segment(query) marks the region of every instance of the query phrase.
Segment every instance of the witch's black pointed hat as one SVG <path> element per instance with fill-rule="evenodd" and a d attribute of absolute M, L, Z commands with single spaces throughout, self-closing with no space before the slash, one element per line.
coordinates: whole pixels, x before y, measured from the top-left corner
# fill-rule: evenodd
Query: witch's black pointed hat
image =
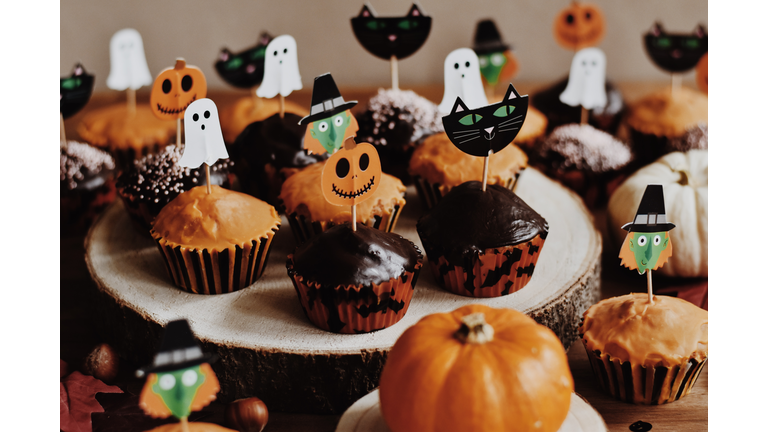
<path fill-rule="evenodd" d="M 622 229 L 631 232 L 665 232 L 673 229 L 675 225 L 666 221 L 665 207 L 663 191 L 663 186 L 659 184 L 651 184 L 647 186 L 638 208 L 634 221 L 623 225 Z"/>
<path fill-rule="evenodd" d="M 188 320 L 183 319 L 169 322 L 166 326 L 160 348 L 153 361 L 152 365 L 137 370 L 136 375 L 141 377 L 149 373 L 164 372 L 182 369 L 197 365 L 203 363 L 212 363 L 219 358 L 214 354 L 203 353 L 196 341 L 187 321 Z"/>
<path fill-rule="evenodd" d="M 508 50 L 510 47 L 501 40 L 500 34 L 493 20 L 488 19 L 478 22 L 475 33 L 473 49 L 478 55 L 504 51 Z"/>
<path fill-rule="evenodd" d="M 341 95 L 330 73 L 326 73 L 315 77 L 314 82 L 311 103 L 310 114 L 299 121 L 300 125 L 327 118 L 341 112 L 348 110 L 356 105 L 358 101 L 345 101 Z"/>

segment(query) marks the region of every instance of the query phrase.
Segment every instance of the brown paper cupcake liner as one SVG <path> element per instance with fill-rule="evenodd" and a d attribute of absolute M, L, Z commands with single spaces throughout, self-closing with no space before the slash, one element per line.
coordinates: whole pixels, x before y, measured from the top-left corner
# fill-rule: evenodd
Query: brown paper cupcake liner
<path fill-rule="evenodd" d="M 153 232 L 153 237 L 164 259 L 168 273 L 176 286 L 187 292 L 199 294 L 223 294 L 236 291 L 251 285 L 262 275 L 269 257 L 270 247 L 275 233 L 279 230 L 279 225 L 267 233 L 267 237 L 254 240 L 242 247 L 238 245 L 220 252 L 214 251 L 191 249 L 181 246 L 173 247 L 160 238 Z"/>
<path fill-rule="evenodd" d="M 592 351 L 588 349 L 582 335 L 582 339 L 593 371 L 603 389 L 615 398 L 628 403 L 647 405 L 659 405 L 676 401 L 690 392 L 707 360 L 699 361 L 692 358 L 683 364 L 670 367 L 658 366 L 651 368 L 643 366 L 633 365 L 629 362 L 623 362 L 599 351 Z"/>
<path fill-rule="evenodd" d="M 465 296 L 486 298 L 491 297 L 497 297 L 513 293 L 523 288 L 531 279 L 546 236 L 537 235 L 533 240 L 513 246 L 489 249 L 468 259 L 464 266 L 456 266 L 449 263 L 443 255 L 434 260 L 429 256 L 430 267 L 435 278 L 441 287 L 453 293 Z"/>
<path fill-rule="evenodd" d="M 307 318 L 318 328 L 331 332 L 349 334 L 367 333 L 390 327 L 402 319 L 408 310 L 422 263 L 421 258 L 416 264 L 413 272 L 404 272 L 401 276 L 379 284 L 352 286 L 324 286 L 315 282 L 307 282 L 293 270 L 293 255 L 289 255 L 287 263 L 288 272 Z"/>
<path fill-rule="evenodd" d="M 419 176 L 413 176 L 414 184 L 418 194 L 426 210 L 430 210 L 435 207 L 445 194 L 449 192 L 450 188 L 443 193 L 441 189 L 444 185 L 437 183 L 431 183 Z M 519 178 L 525 167 L 524 167 L 512 177 L 504 181 L 502 185 L 514 192 Z"/>

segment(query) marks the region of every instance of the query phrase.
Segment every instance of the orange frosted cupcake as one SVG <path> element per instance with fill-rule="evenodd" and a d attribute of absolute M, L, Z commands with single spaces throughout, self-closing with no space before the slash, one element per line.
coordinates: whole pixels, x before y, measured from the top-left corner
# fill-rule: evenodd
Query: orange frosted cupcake
<path fill-rule="evenodd" d="M 413 176 L 417 191 L 426 209 L 432 209 L 452 188 L 468 181 L 480 181 L 482 178 L 484 159 L 470 155 L 458 149 L 449 139 L 447 135 L 443 132 L 431 136 L 415 149 L 409 164 L 409 173 Z M 520 148 L 512 144 L 495 154 L 489 159 L 488 184 L 498 185 L 513 190 L 522 171 L 527 167 L 528 158 Z"/>
<path fill-rule="evenodd" d="M 151 232 L 166 263 L 167 269 L 175 285 L 188 292 L 203 294 L 219 294 L 231 292 L 247 287 L 258 279 L 266 266 L 272 238 L 279 228 L 281 220 L 275 208 L 251 196 L 214 186 L 210 195 L 205 186 L 199 186 L 181 194 L 163 208 L 155 219 Z"/>
<path fill-rule="evenodd" d="M 337 206 L 330 203 L 324 198 L 321 188 L 321 178 L 326 162 L 322 161 L 309 166 L 288 177 L 283 184 L 279 198 L 291 226 L 292 231 L 298 243 L 302 243 L 316 235 L 338 224 L 352 220 L 350 206 Z M 364 225 L 390 233 L 394 228 L 405 202 L 405 186 L 397 177 L 382 173 L 380 185 L 373 193 L 370 198 L 357 205 L 357 222 Z"/>
<path fill-rule="evenodd" d="M 708 351 L 708 312 L 682 299 L 665 296 L 653 296 L 653 304 L 649 303 L 648 295 L 644 293 L 634 293 L 604 300 L 590 307 L 585 313 L 579 332 L 586 349 L 592 368 L 603 389 L 619 400 L 637 404 L 654 405 L 672 402 L 688 394 L 695 383 L 707 359 Z"/>
<path fill-rule="evenodd" d="M 522 148 L 529 149 L 535 147 L 535 144 L 545 136 L 548 124 L 548 120 L 544 114 L 533 106 L 529 106 L 524 122 L 518 134 L 515 138 L 514 143 L 515 144 Z"/>

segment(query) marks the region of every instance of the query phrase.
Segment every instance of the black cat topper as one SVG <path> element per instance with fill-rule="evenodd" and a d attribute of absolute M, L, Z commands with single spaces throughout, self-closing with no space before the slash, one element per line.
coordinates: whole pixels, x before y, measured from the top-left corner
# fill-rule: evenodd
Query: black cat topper
<path fill-rule="evenodd" d="M 260 84 L 263 80 L 266 48 L 269 43 L 273 38 L 268 33 L 264 32 L 260 35 L 256 45 L 239 53 L 234 54 L 226 48 L 222 49 L 219 55 L 219 59 L 215 64 L 215 68 L 219 75 L 229 84 L 239 88 L 250 89 Z"/>
<path fill-rule="evenodd" d="M 60 78 L 60 112 L 64 119 L 71 117 L 86 105 L 91 96 L 94 84 L 94 76 L 87 73 L 83 66 L 77 62 L 70 77 L 64 78 Z"/>
<path fill-rule="evenodd" d="M 511 82 L 504 97 L 500 102 L 472 110 L 469 109 L 458 96 L 450 114 L 441 118 L 445 131 L 449 139 L 458 149 L 473 156 L 484 157 L 489 156 L 490 152 L 497 153 L 511 143 L 517 135 L 526 117 L 528 106 L 528 95 L 520 96 Z"/>
<path fill-rule="evenodd" d="M 398 59 L 403 59 L 413 54 L 424 44 L 431 30 L 431 17 L 425 16 L 416 4 L 413 4 L 407 14 L 401 17 L 376 17 L 372 7 L 364 5 L 358 16 L 351 19 L 353 31 L 360 44 L 372 54 L 380 58 L 387 60 L 394 56 Z"/>
<path fill-rule="evenodd" d="M 708 36 L 703 26 L 699 25 L 691 34 L 678 34 L 666 33 L 661 24 L 656 22 L 649 32 L 644 35 L 644 45 L 649 56 L 658 67 L 669 72 L 684 72 L 694 68 L 700 59 L 708 50 Z"/>

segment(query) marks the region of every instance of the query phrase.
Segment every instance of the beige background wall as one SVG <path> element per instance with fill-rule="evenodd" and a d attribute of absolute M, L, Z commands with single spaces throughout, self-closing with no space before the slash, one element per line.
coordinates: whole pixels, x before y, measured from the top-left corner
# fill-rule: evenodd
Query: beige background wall
<path fill-rule="evenodd" d="M 106 79 L 109 72 L 109 38 L 119 29 L 133 27 L 142 34 L 149 68 L 154 77 L 164 68 L 172 66 L 176 57 L 182 57 L 203 70 L 211 88 L 229 88 L 215 73 L 213 65 L 220 49 L 225 46 L 235 53 L 252 45 L 261 31 L 268 31 L 274 36 L 287 33 L 295 37 L 298 45 L 300 70 L 305 88 L 310 88 L 314 76 L 330 71 L 340 86 L 388 86 L 390 77 L 388 63 L 367 53 L 354 38 L 349 19 L 358 14 L 364 1 L 358 0 L 61 0 L 60 76 L 69 75 L 74 64 L 81 60 L 89 72 L 96 74 L 96 90 L 106 90 Z M 414 55 L 400 62 L 400 83 L 403 88 L 413 85 L 442 84 L 444 58 L 454 48 L 471 47 L 476 21 L 489 17 L 495 20 L 505 41 L 512 44 L 521 67 L 516 81 L 547 81 L 566 76 L 573 53 L 559 47 L 552 36 L 553 20 L 558 11 L 569 4 L 571 0 L 421 0 L 419 4 L 424 12 L 433 18 L 431 34 L 422 48 Z M 699 23 L 707 25 L 708 4 L 706 0 L 591 0 L 603 9 L 607 22 L 606 36 L 600 46 L 607 54 L 609 79 L 627 81 L 666 79 L 667 75 L 647 60 L 640 36 L 647 31 L 655 20 L 660 20 L 668 31 L 689 32 Z M 412 0 L 369 0 L 379 16 L 398 16 L 407 13 Z"/>

